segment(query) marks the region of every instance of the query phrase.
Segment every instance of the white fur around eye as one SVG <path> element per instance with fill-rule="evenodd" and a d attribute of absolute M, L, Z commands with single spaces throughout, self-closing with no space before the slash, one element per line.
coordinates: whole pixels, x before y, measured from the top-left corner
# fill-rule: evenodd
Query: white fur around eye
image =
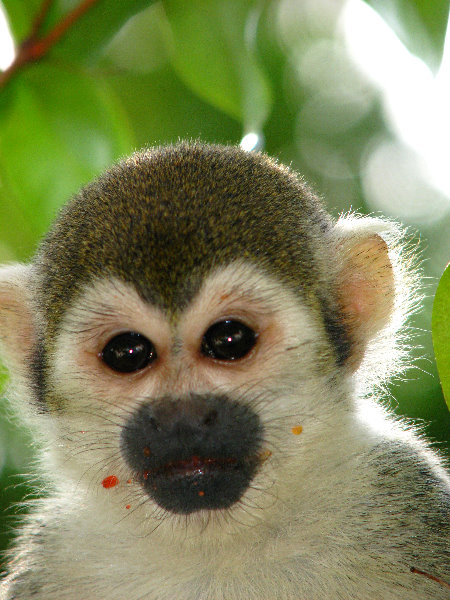
<path fill-rule="evenodd" d="M 153 365 L 136 373 L 124 374 L 117 373 L 107 367 L 101 357 L 102 352 L 109 341 L 119 334 L 129 331 L 139 333 L 149 339 L 155 347 L 159 358 L 167 356 L 171 339 L 170 329 L 165 316 L 159 310 L 144 303 L 132 287 L 119 281 L 98 280 L 87 287 L 79 299 L 66 313 L 57 336 L 53 352 L 52 384 L 56 393 L 66 397 L 89 397 L 113 401 L 123 398 L 124 404 L 137 398 L 154 393 L 156 386 L 155 379 L 142 377 Z M 71 410 L 70 402 L 65 409 Z"/>

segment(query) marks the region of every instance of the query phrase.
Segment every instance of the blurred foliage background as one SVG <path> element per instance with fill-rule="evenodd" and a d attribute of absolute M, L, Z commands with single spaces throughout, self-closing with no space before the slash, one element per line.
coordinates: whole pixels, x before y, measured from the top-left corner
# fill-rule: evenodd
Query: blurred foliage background
<path fill-rule="evenodd" d="M 140 147 L 191 138 L 260 148 L 297 168 L 324 198 L 334 216 L 351 208 L 366 212 L 380 212 L 400 220 L 417 231 L 423 253 L 427 296 L 422 313 L 415 318 L 417 366 L 404 381 L 394 383 L 387 401 L 396 412 L 415 419 L 445 452 L 449 447 L 449 413 L 445 407 L 433 358 L 430 330 L 432 297 L 439 277 L 450 257 L 450 39 L 446 35 L 449 12 L 448 0 L 165 0 L 3 0 L 0 4 L 0 134 L 0 263 L 29 259 L 62 202 L 112 162 Z M 25 495 L 31 456 L 31 441 L 0 399 L 0 510 L 9 507 L 0 521 L 0 548 L 6 544 L 13 503 Z"/>

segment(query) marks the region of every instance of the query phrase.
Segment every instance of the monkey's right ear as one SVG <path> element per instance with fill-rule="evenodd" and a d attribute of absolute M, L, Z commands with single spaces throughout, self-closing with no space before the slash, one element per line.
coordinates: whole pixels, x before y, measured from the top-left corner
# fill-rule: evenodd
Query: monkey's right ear
<path fill-rule="evenodd" d="M 387 220 L 355 215 L 347 215 L 339 220 L 333 231 L 337 276 L 336 285 L 336 294 L 351 343 L 351 353 L 347 363 L 352 371 L 356 371 L 367 354 L 365 350 L 376 341 L 377 345 L 376 364 L 371 370 L 378 370 L 386 354 L 394 367 L 396 352 L 396 330 L 402 326 L 412 306 L 408 282 L 404 279 L 408 272 L 402 267 L 401 252 L 401 240 L 403 232 L 400 226 Z M 384 350 L 379 352 L 381 341 L 384 345 Z M 402 294 L 402 287 L 408 292 Z"/>
<path fill-rule="evenodd" d="M 0 267 L 0 355 L 1 361 L 7 368 L 13 372 L 27 368 L 34 345 L 35 339 L 34 321 L 29 284 L 31 267 L 19 264 Z"/>

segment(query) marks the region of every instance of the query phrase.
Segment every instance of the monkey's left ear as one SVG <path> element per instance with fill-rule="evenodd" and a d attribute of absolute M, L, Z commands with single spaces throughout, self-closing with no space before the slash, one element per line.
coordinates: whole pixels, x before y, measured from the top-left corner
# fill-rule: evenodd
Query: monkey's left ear
<path fill-rule="evenodd" d="M 393 317 L 396 297 L 396 279 L 393 261 L 394 257 L 385 238 L 389 239 L 390 235 L 395 229 L 395 224 L 391 230 L 391 224 L 379 219 L 351 217 L 340 218 L 335 227 L 335 242 L 338 277 L 336 295 L 351 342 L 351 354 L 347 364 L 353 372 L 358 368 L 364 356 L 367 346 L 389 323 Z"/>
<path fill-rule="evenodd" d="M 26 369 L 29 362 L 35 339 L 34 320 L 29 289 L 30 271 L 31 267 L 17 264 L 0 268 L 0 355 L 1 361 L 7 368 L 16 373 L 23 368 Z"/>

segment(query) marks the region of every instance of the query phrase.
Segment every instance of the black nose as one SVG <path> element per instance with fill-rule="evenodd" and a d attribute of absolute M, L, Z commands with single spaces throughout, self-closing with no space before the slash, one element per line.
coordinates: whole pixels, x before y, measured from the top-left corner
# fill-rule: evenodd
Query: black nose
<path fill-rule="evenodd" d="M 151 498 L 164 508 L 175 513 L 187 514 L 197 510 L 227 508 L 239 500 L 249 485 L 257 470 L 262 439 L 262 427 L 259 417 L 248 407 L 224 395 L 217 396 L 193 395 L 180 398 L 166 397 L 143 403 L 123 426 L 121 438 L 122 453 L 126 462 Z"/>

